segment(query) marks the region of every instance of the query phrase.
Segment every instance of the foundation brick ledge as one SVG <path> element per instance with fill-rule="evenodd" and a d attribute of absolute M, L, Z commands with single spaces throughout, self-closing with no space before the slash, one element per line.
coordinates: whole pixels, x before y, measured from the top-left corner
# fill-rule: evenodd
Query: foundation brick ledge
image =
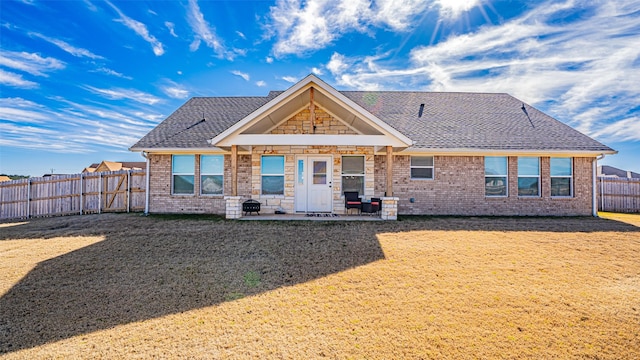
<path fill-rule="evenodd" d="M 397 211 L 398 207 L 399 197 L 382 197 L 381 200 L 382 204 L 381 205 L 381 216 L 382 220 L 397 220 Z"/>
<path fill-rule="evenodd" d="M 238 219 L 242 217 L 242 196 L 225 196 L 224 198 L 226 203 L 226 207 L 225 218 L 228 219 Z"/>

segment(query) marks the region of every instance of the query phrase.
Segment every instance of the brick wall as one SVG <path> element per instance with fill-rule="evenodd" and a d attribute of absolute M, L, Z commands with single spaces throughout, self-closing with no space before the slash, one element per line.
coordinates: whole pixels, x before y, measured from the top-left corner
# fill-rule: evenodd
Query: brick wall
<path fill-rule="evenodd" d="M 549 157 L 541 157 L 541 197 L 519 197 L 517 189 L 517 157 L 508 157 L 509 173 L 508 197 L 484 197 L 484 157 L 480 156 L 457 157 L 449 156 L 434 156 L 434 180 L 412 180 L 410 176 L 410 156 L 394 156 L 394 196 L 399 197 L 398 214 L 463 215 L 591 215 L 592 186 L 592 158 L 574 158 L 574 196 L 570 198 L 554 198 L 550 197 Z M 386 156 L 375 156 L 375 195 L 384 195 L 386 176 Z M 409 201 L 413 198 L 414 202 Z"/>

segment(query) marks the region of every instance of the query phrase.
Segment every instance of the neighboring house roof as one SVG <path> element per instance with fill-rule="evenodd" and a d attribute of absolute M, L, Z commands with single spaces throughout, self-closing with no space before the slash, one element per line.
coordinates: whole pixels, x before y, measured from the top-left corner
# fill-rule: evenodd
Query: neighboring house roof
<path fill-rule="evenodd" d="M 111 171 L 143 169 L 147 166 L 145 162 L 123 162 L 107 161 L 103 161 L 99 164 L 95 163 L 86 168 L 81 172 L 85 173 Z"/>
<path fill-rule="evenodd" d="M 9 177 L 4 175 L 0 175 L 0 182 L 11 181 L 11 177 L 10 179 Z"/>
<path fill-rule="evenodd" d="M 611 166 L 605 165 L 601 165 L 603 166 L 598 166 L 598 176 L 607 176 L 623 178 L 640 178 L 640 174 L 630 171 L 624 170 Z"/>
<path fill-rule="evenodd" d="M 433 151 L 456 152 L 485 150 L 490 151 L 518 151 L 584 153 L 616 153 L 612 149 L 513 97 L 502 93 L 456 93 L 434 92 L 378 91 L 337 91 L 311 75 L 293 87 L 305 82 L 315 81 L 328 94 L 335 93 L 363 110 L 364 117 L 381 121 L 413 141 L 412 151 Z M 207 142 L 231 128 L 239 122 L 248 120 L 265 105 L 290 90 L 286 92 L 270 92 L 266 97 L 226 97 L 192 98 L 134 145 L 131 150 L 138 151 L 160 149 L 200 149 L 213 148 Z"/>

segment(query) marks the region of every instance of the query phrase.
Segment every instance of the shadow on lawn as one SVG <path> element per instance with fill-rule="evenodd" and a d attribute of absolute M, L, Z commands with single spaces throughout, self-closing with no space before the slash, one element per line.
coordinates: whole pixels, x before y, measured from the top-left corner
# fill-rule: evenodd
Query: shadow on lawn
<path fill-rule="evenodd" d="M 639 227 L 615 221 L 590 218 L 533 218 L 403 217 L 398 222 L 255 222 L 215 221 L 201 217 L 143 217 L 136 215 L 103 214 L 38 220 L 3 228 L 0 234 L 0 240 L 90 236 L 104 236 L 105 240 L 40 263 L 0 299 L 0 354 L 33 347 L 79 335 L 134 322 L 205 307 L 287 286 L 301 283 L 383 259 L 384 255 L 376 234 L 421 230 L 597 232 L 640 232 Z"/>
<path fill-rule="evenodd" d="M 170 220 L 127 215 L 85 216 L 94 220 L 90 223 L 83 219 L 78 223 L 71 218 L 43 219 L 2 229 L 0 241 L 21 238 L 43 238 L 43 230 L 47 230 L 45 238 L 105 235 L 105 240 L 40 263 L 0 299 L 0 354 L 33 347 L 87 333 L 120 325 L 204 307 L 311 280 L 383 259 L 384 255 L 376 237 L 375 229 L 362 223 L 269 223 L 185 220 Z M 109 224 L 102 221 L 106 218 L 116 218 Z"/>

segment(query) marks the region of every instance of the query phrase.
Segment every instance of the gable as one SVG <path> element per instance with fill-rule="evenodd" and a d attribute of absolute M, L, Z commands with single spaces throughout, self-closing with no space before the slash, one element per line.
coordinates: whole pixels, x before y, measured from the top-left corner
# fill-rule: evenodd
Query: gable
<path fill-rule="evenodd" d="M 314 134 L 330 134 L 334 135 L 343 134 L 357 135 L 358 133 L 340 120 L 332 116 L 322 109 L 316 109 L 314 123 L 315 125 Z M 293 116 L 270 131 L 270 134 L 306 134 L 311 132 L 311 111 L 308 109 L 304 109 Z"/>

